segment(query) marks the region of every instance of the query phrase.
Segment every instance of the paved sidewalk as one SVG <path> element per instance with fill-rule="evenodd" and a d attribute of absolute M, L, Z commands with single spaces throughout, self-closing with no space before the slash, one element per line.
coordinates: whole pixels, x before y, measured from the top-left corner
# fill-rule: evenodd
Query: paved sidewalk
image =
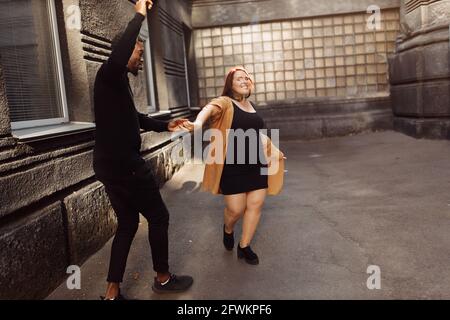
<path fill-rule="evenodd" d="M 147 236 L 147 225 L 143 219 L 133 244 L 122 290 L 127 297 L 137 299 L 393 299 L 450 298 L 450 141 L 416 140 L 395 132 L 384 132 L 307 142 L 299 141 L 285 141 L 280 144 L 288 159 L 284 192 L 279 197 L 269 197 L 264 208 L 262 219 L 252 246 L 260 258 L 260 266 L 251 266 L 237 260 L 236 251 L 226 252 L 221 242 L 223 198 L 198 191 L 203 171 L 202 165 L 187 165 L 164 186 L 162 193 L 171 214 L 170 237 L 171 271 L 181 274 L 190 274 L 195 278 L 193 287 L 184 294 L 156 295 L 151 290 L 152 273 Z M 47 299 L 96 299 L 104 292 L 111 240 L 82 266 L 82 289 L 69 291 L 63 282 Z M 381 267 L 381 290 L 368 290 L 365 284 L 369 275 L 365 272 L 370 264 Z M 240 235 L 240 223 L 235 231 Z"/>

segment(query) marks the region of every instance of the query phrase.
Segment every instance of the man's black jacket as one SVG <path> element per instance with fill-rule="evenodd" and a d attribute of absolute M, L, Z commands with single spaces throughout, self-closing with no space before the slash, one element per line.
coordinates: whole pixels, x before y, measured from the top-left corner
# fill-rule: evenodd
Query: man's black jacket
<path fill-rule="evenodd" d="M 144 162 L 140 154 L 141 143 L 140 128 L 145 130 L 158 132 L 167 131 L 168 122 L 158 121 L 138 112 L 135 107 L 127 74 L 127 63 L 134 49 L 144 16 L 137 12 L 133 19 L 131 20 L 121 38 L 113 50 L 109 59 L 102 65 L 97 74 L 94 89 L 94 95 L 96 130 L 96 138 L 94 152 L 94 170 L 98 178 L 112 179 L 127 176 Z"/>

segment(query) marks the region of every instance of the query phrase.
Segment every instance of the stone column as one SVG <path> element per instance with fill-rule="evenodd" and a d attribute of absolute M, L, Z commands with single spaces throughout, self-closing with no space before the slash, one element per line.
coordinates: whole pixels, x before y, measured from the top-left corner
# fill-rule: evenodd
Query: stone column
<path fill-rule="evenodd" d="M 9 113 L 6 94 L 2 67 L 0 62 L 0 139 L 4 138 L 5 136 L 9 136 L 11 132 L 11 128 L 10 124 Z"/>
<path fill-rule="evenodd" d="M 418 138 L 426 138 L 441 139 L 450 138 L 450 61 L 449 42 L 450 20 L 450 0 L 403 0 L 401 10 L 401 22 L 402 30 L 397 40 L 396 54 L 390 58 L 389 68 L 394 119 L 394 126 L 396 130 Z"/>
<path fill-rule="evenodd" d="M 16 139 L 12 137 L 11 132 L 10 116 L 7 97 L 6 92 L 5 83 L 1 61 L 0 62 L 0 160 L 5 160 L 11 157 L 15 154 Z"/>

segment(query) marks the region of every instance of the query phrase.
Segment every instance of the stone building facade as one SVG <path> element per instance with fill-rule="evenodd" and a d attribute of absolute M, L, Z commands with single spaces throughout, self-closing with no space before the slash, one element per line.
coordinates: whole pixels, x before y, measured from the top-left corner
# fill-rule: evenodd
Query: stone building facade
<path fill-rule="evenodd" d="M 446 139 L 450 138 L 450 44 L 449 40 L 450 26 L 450 0 L 434 0 L 430 1 L 414 0 L 402 1 L 401 12 L 401 18 L 402 32 L 398 39 L 396 52 L 390 61 L 390 70 L 391 92 L 394 116 L 394 126 L 396 130 L 420 138 L 433 138 Z"/>
<path fill-rule="evenodd" d="M 93 86 L 96 73 L 101 64 L 111 54 L 111 39 L 124 29 L 134 15 L 134 2 L 125 0 L 29 0 L 24 1 L 1 1 L 0 6 L 0 251 L 0 299 L 43 298 L 67 276 L 66 269 L 69 265 L 80 265 L 113 235 L 116 223 L 102 184 L 96 181 L 92 166 L 92 156 L 95 133 L 93 110 Z M 187 71 L 193 64 L 193 52 L 189 50 L 191 31 L 190 5 L 188 1 L 159 0 L 144 25 L 140 36 L 147 37 L 146 46 L 145 66 L 137 78 L 130 76 L 139 111 L 164 119 L 190 115 L 191 99 L 196 99 L 195 95 L 189 95 Z M 181 141 L 171 139 L 170 133 L 142 133 L 142 153 L 146 160 L 152 162 L 161 184 L 172 176 L 182 164 L 173 162 L 169 154 Z"/>

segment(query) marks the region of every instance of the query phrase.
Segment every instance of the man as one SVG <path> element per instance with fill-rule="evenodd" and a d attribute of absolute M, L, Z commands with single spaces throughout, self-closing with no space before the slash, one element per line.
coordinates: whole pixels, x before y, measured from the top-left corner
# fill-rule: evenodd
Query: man
<path fill-rule="evenodd" d="M 132 241 L 138 228 L 140 213 L 149 221 L 149 239 L 154 269 L 157 273 L 152 287 L 155 292 L 180 292 L 188 289 L 194 281 L 190 276 L 176 276 L 169 272 L 168 259 L 168 236 L 169 214 L 159 192 L 159 187 L 155 181 L 150 168 L 140 155 L 141 140 L 140 128 L 149 131 L 177 131 L 184 119 L 167 122 L 156 120 L 138 112 L 135 107 L 127 73 L 129 72 L 136 76 L 142 63 L 143 45 L 137 38 L 148 9 L 152 7 L 152 1 L 138 0 L 135 6 L 136 13 L 124 32 L 117 42 L 113 42 L 113 50 L 109 59 L 100 68 L 96 77 L 94 91 L 96 126 L 96 142 L 94 152 L 94 170 L 98 179 L 103 183 L 118 220 L 118 226 L 112 245 L 106 293 L 104 299 L 124 299 L 120 292 L 120 286 L 126 266 L 126 262 Z"/>

